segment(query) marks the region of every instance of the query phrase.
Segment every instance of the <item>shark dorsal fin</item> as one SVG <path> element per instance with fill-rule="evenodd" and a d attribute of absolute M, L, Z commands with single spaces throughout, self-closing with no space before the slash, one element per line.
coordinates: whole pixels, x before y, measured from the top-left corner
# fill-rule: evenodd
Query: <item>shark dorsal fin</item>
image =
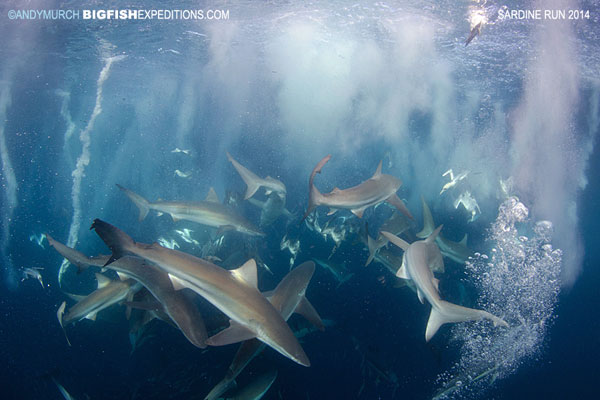
<path fill-rule="evenodd" d="M 463 238 L 459 243 L 460 244 L 466 247 L 467 246 L 468 234 L 465 234 Z"/>
<path fill-rule="evenodd" d="M 430 235 L 429 235 L 425 241 L 428 243 L 434 243 L 439 233 L 443 227 L 443 224 L 442 224 Z"/>
<path fill-rule="evenodd" d="M 382 161 L 383 161 L 382 159 L 379 163 L 377 168 L 374 174 L 371 179 L 379 179 L 379 178 L 382 174 Z"/>
<path fill-rule="evenodd" d="M 337 193 L 341 192 L 341 189 L 337 187 L 334 187 L 331 191 L 330 193 Z"/>
<path fill-rule="evenodd" d="M 210 187 L 210 188 L 207 195 L 205 199 L 205 201 L 210 202 L 218 203 L 220 202 L 215 190 L 213 187 Z"/>
<path fill-rule="evenodd" d="M 431 211 L 426 202 L 423 196 L 421 196 L 423 212 L 423 228 L 420 232 L 415 235 L 420 238 L 425 238 L 429 236 L 433 231 L 435 226 L 431 212 Z"/>
<path fill-rule="evenodd" d="M 106 287 L 111 281 L 110 278 L 106 277 L 106 276 L 96 272 L 97 286 L 98 289 Z"/>
<path fill-rule="evenodd" d="M 230 271 L 232 275 L 236 278 L 245 282 L 251 286 L 257 289 L 257 268 L 256 263 L 254 259 L 251 259 L 238 268 Z"/>

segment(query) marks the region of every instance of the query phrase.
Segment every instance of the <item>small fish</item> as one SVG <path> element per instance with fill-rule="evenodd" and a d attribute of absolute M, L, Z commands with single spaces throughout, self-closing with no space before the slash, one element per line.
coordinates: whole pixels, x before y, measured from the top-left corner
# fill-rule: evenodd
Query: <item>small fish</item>
<path fill-rule="evenodd" d="M 169 240 L 163 237 L 159 237 L 157 240 L 158 243 L 162 246 L 170 249 L 179 248 L 180 248 L 179 244 L 173 239 L 171 239 Z"/>
<path fill-rule="evenodd" d="M 191 150 L 187 149 L 179 149 L 177 146 L 175 149 L 170 152 L 173 153 L 182 153 L 189 156 L 190 154 L 191 156 Z"/>
<path fill-rule="evenodd" d="M 192 174 L 192 172 L 185 172 L 181 171 L 178 169 L 177 168 L 174 172 L 175 175 L 182 178 L 189 178 Z"/>
<path fill-rule="evenodd" d="M 23 277 L 21 281 L 24 281 L 25 279 L 32 278 L 37 279 L 40 283 L 42 287 L 43 288 L 44 288 L 44 284 L 43 282 L 41 273 L 39 271 L 43 269 L 44 268 L 24 268 L 23 273 Z"/>
<path fill-rule="evenodd" d="M 36 243 L 41 247 L 44 249 L 45 247 L 43 243 L 44 239 L 46 239 L 46 235 L 43 233 L 42 233 L 38 235 L 34 234 L 30 235 L 29 240 Z"/>
<path fill-rule="evenodd" d="M 471 217 L 468 222 L 472 222 L 476 220 L 481 213 L 481 211 L 476 200 L 472 195 L 470 191 L 464 191 L 455 201 L 453 206 L 457 209 L 461 205 L 469 212 L 471 213 Z"/>
<path fill-rule="evenodd" d="M 182 230 L 174 230 L 181 238 L 183 240 L 187 243 L 193 244 L 197 246 L 201 245 L 198 241 L 191 237 L 191 233 L 195 231 L 185 228 Z"/>
<path fill-rule="evenodd" d="M 465 171 L 455 176 L 452 169 L 447 170 L 442 176 L 444 177 L 448 175 L 450 175 L 450 182 L 449 182 L 445 184 L 440 192 L 440 195 L 444 193 L 447 190 L 453 187 L 459 182 L 467 177 L 470 171 Z"/>

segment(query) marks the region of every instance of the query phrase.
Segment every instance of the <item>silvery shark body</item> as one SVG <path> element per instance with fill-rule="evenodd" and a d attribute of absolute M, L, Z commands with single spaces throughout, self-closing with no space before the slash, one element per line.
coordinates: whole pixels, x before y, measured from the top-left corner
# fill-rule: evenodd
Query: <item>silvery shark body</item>
<path fill-rule="evenodd" d="M 426 300 L 431 304 L 432 308 L 425 335 L 426 341 L 429 341 L 438 330 L 441 324 L 486 319 L 491 320 L 495 326 L 508 326 L 505 321 L 485 311 L 467 308 L 450 303 L 441 299 L 438 290 L 438 280 L 433 276 L 432 267 L 443 263 L 443 259 L 435 240 L 443 226 L 439 226 L 426 240 L 417 241 L 409 245 L 407 242 L 388 232 L 382 232 L 390 241 L 404 250 L 403 263 L 397 274 L 399 278 L 412 280 L 416 287 L 418 296 L 422 304 Z"/>
<path fill-rule="evenodd" d="M 438 234 L 436 238 L 436 242 L 442 254 L 458 263 L 463 264 L 471 257 L 473 253 L 467 246 L 467 237 L 466 233 L 461 242 L 457 242 L 447 239 L 440 234 Z M 420 232 L 415 235 L 419 238 L 427 238 L 435 229 L 434 221 L 430 209 L 425 201 L 422 196 L 423 220 L 424 227 Z"/>
<path fill-rule="evenodd" d="M 314 326 L 321 330 L 325 330 L 321 318 L 305 296 L 305 292 L 309 282 L 315 270 L 315 266 L 313 262 L 305 262 L 292 270 L 286 275 L 273 291 L 264 294 L 275 308 L 280 311 L 283 318 L 287 321 L 290 316 L 295 312 L 302 315 Z M 225 392 L 231 388 L 236 378 L 254 357 L 260 353 L 264 348 L 265 344 L 255 339 L 251 339 L 242 343 L 229 367 L 225 376 L 211 391 L 205 398 L 205 400 L 215 400 Z"/>
<path fill-rule="evenodd" d="M 164 311 L 192 344 L 201 348 L 206 348 L 207 334 L 203 319 L 196 305 L 182 293 L 174 289 L 167 273 L 150 264 L 141 258 L 126 256 L 108 265 L 109 268 L 133 278 L 141 283 L 160 303 Z M 82 268 L 90 266 L 103 267 L 111 256 L 88 257 L 84 254 L 60 243 L 48 236 L 49 242 L 63 257 Z"/>
<path fill-rule="evenodd" d="M 356 186 L 346 189 L 335 188 L 329 193 L 321 193 L 314 185 L 314 179 L 316 175 L 330 159 L 332 155 L 328 155 L 320 161 L 312 171 L 309 181 L 309 204 L 304 219 L 318 206 L 328 206 L 332 213 L 340 209 L 347 209 L 360 218 L 366 208 L 387 201 L 411 219 L 412 216 L 402 201 L 396 194 L 402 183 L 399 179 L 381 172 L 382 163 L 380 162 L 374 175 L 369 179 Z"/>
<path fill-rule="evenodd" d="M 77 296 L 82 298 L 73 306 L 62 317 L 61 325 L 66 324 L 80 320 L 84 318 L 95 320 L 97 313 L 109 307 L 126 299 L 131 296 L 141 288 L 141 285 L 136 282 L 132 279 L 120 280 L 112 280 L 100 274 L 96 274 L 98 281 L 98 289 L 86 296 Z"/>
<path fill-rule="evenodd" d="M 226 229 L 232 229 L 239 232 L 254 236 L 264 236 L 264 234 L 250 222 L 240 215 L 235 213 L 227 207 L 219 202 L 213 190 L 210 191 L 206 201 L 192 203 L 182 202 L 169 202 L 165 201 L 149 202 L 141 196 L 130 190 L 119 185 L 117 185 L 134 203 L 140 210 L 139 220 L 142 221 L 150 210 L 154 210 L 160 213 L 169 214 L 174 221 L 183 220 L 194 222 L 211 227 Z"/>
<path fill-rule="evenodd" d="M 176 289 L 188 287 L 206 299 L 231 319 L 228 335 L 219 335 L 220 342 L 216 343 L 209 339 L 206 344 L 215 345 L 231 343 L 256 337 L 282 354 L 304 366 L 310 366 L 308 358 L 291 330 L 280 314 L 257 289 L 257 281 L 256 264 L 252 259 L 236 270 L 228 271 L 209 262 L 179 251 L 164 248 L 156 243 L 151 245 L 134 242 L 127 234 L 106 222 L 96 219 L 92 226 L 113 252 L 109 263 L 127 254 L 132 254 L 146 259 L 168 273 Z"/>
<path fill-rule="evenodd" d="M 253 196 L 257 192 L 260 187 L 264 187 L 267 195 L 274 193 L 278 194 L 282 199 L 285 204 L 286 190 L 285 185 L 277 179 L 268 176 L 265 178 L 261 178 L 235 160 L 228 152 L 226 154 L 228 159 L 243 179 L 247 186 L 247 190 L 245 196 L 246 200 Z"/>

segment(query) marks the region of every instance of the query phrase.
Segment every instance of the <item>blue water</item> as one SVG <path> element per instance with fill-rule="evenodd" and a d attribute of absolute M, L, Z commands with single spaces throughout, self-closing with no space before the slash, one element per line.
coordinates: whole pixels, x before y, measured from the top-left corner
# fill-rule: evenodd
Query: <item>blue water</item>
<path fill-rule="evenodd" d="M 53 377 L 76 399 L 202 398 L 224 375 L 238 345 L 197 349 L 179 331 L 160 321 L 151 321 L 138 347 L 133 351 L 123 305 L 102 311 L 96 321 L 83 320 L 65 328 L 72 345 L 68 345 L 55 314 L 68 293 L 89 294 L 95 287 L 94 273 L 68 268 L 58 283 L 62 257 L 43 240 L 42 247 L 29 237 L 45 232 L 91 256 L 110 252 L 89 226 L 96 217 L 117 225 L 139 242 L 152 243 L 162 237 L 178 240 L 180 250 L 199 256 L 217 256 L 231 269 L 253 256 L 265 262 L 274 274 L 259 267 L 259 289 L 271 290 L 290 269 L 290 251 L 279 248 L 283 238 L 299 240 L 300 250 L 292 265 L 316 258 L 344 265 L 351 278 L 341 284 L 319 265 L 305 294 L 328 325 L 324 332 L 311 332 L 300 339 L 312 367 L 303 367 L 268 348 L 239 376 L 238 388 L 269 369 L 278 369 L 278 377 L 264 399 L 431 398 L 446 389 L 448 398 L 584 398 L 594 396 L 600 342 L 596 288 L 600 285 L 598 211 L 600 153 L 596 145 L 600 124 L 600 9 L 594 1 L 493 4 L 487 2 L 414 0 L 399 2 L 140 2 L 4 2 L 0 8 L 0 139 L 1 178 L 0 387 L 1 398 L 62 399 Z M 398 193 L 416 218 L 403 237 L 412 242 L 422 227 L 421 195 L 427 201 L 445 237 L 458 242 L 467 232 L 469 248 L 481 254 L 468 267 L 445 258 L 446 272 L 439 275 L 442 298 L 467 306 L 492 310 L 511 325 L 507 330 L 478 322 L 443 326 L 428 344 L 424 337 L 429 311 L 409 288 L 394 288 L 393 275 L 379 262 L 363 267 L 369 253 L 358 232 L 367 221 L 372 236 L 393 210 L 386 205 L 370 207 L 360 220 L 344 209 L 330 218 L 323 207 L 315 214 L 321 227 L 329 221 L 349 231 L 338 246 L 300 221 L 308 203 L 308 181 L 311 170 L 328 153 L 333 157 L 314 181 L 322 192 L 354 186 L 369 178 L 383 159 L 383 172 L 403 180 Z M 264 227 L 264 239 L 225 231 L 222 245 L 210 251 L 203 246 L 222 232 L 153 213 L 139 223 L 135 206 L 114 185 L 121 184 L 152 200 L 202 201 L 212 186 L 222 201 L 228 193 L 238 193 L 234 209 L 258 226 L 261 211 L 242 199 L 246 186 L 227 158 L 226 152 L 260 177 L 274 176 L 287 186 L 286 207 L 292 214 Z M 227 20 L 10 20 L 8 11 L 23 9 L 115 9 L 119 8 L 229 10 Z M 499 10 L 534 9 L 589 9 L 590 19 L 545 21 L 499 19 Z M 501 231 L 502 213 L 512 195 L 528 210 L 528 217 Z M 225 327 L 228 319 L 199 296 L 195 300 L 210 329 Z M 440 196 L 447 169 L 469 173 L 465 179 Z M 479 203 L 475 218 L 454 200 L 468 191 Z M 464 41 L 479 18 L 485 18 L 481 34 L 465 48 Z M 43 289 L 35 278 L 22 280 L 23 268 L 42 268 Z M 538 221 L 551 221 L 554 230 L 547 242 L 535 228 Z M 173 230 L 191 228 L 198 245 L 183 242 Z M 291 327 L 307 328 L 300 316 L 291 317 Z M 504 193 L 499 182 L 513 182 Z M 473 379 L 494 366 L 492 374 Z M 262 188 L 256 198 L 267 199 Z"/>

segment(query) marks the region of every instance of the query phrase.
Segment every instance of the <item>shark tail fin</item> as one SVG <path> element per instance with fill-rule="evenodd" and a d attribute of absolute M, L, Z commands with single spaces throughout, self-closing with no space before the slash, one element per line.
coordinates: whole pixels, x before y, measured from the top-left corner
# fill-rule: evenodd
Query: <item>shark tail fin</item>
<path fill-rule="evenodd" d="M 487 319 L 493 322 L 495 326 L 499 326 L 508 327 L 508 324 L 503 320 L 485 311 L 460 306 L 440 299 L 439 309 L 432 306 L 432 308 L 426 331 L 426 341 L 429 341 L 443 324 Z"/>
<path fill-rule="evenodd" d="M 96 232 L 109 248 L 112 252 L 111 256 L 104 266 L 108 265 L 126 255 L 131 254 L 130 250 L 136 245 L 133 239 L 124 232 L 116 227 L 106 222 L 99 219 L 95 219 L 90 229 L 96 230 Z"/>
<path fill-rule="evenodd" d="M 302 219 L 302 221 L 320 204 L 320 200 L 322 195 L 319 191 L 314 185 L 314 179 L 317 173 L 320 173 L 324 165 L 331 159 L 331 155 L 327 155 L 316 165 L 312 172 L 310 176 L 309 183 L 309 202 L 307 210 Z"/>
<path fill-rule="evenodd" d="M 117 183 L 117 187 L 125 193 L 129 198 L 139 209 L 139 221 L 142 221 L 147 215 L 149 211 L 149 202 L 141 196 L 134 192 L 118 184 Z"/>
<path fill-rule="evenodd" d="M 434 221 L 430 210 L 423 196 L 421 196 L 423 212 L 423 229 L 415 235 L 422 239 L 427 237 L 434 231 L 435 227 Z"/>
<path fill-rule="evenodd" d="M 249 170 L 239 163 L 227 152 L 226 154 L 228 159 L 233 165 L 244 181 L 247 186 L 246 193 L 244 199 L 247 200 L 255 194 L 258 190 L 262 184 L 262 179 Z"/>

